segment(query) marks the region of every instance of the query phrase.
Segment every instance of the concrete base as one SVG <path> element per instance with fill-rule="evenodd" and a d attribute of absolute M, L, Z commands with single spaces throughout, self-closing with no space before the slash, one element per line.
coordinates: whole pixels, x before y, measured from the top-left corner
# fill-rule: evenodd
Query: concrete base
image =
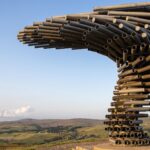
<path fill-rule="evenodd" d="M 95 150 L 112 150 L 114 149 L 103 148 L 96 146 L 92 149 Z"/>
<path fill-rule="evenodd" d="M 128 150 L 126 149 L 131 150 L 150 150 L 150 146 L 143 146 L 135 147 L 121 146 L 114 146 L 108 143 L 102 143 L 104 144 L 100 144 L 93 146 L 78 146 L 75 148 L 71 150 Z"/>
<path fill-rule="evenodd" d="M 78 146 L 74 149 L 71 150 L 114 150 L 112 149 L 102 148 L 98 146 L 95 146 L 91 148 L 92 147 L 87 148 L 89 147 L 82 147 Z"/>

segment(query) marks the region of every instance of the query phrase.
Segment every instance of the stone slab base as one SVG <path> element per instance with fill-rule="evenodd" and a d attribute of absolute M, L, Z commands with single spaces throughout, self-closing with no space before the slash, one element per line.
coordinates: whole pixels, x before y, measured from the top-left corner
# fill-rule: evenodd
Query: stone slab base
<path fill-rule="evenodd" d="M 78 146 L 75 148 L 71 150 L 150 150 L 150 146 L 142 146 L 136 147 L 122 146 L 114 146 L 108 143 L 104 143 L 106 144 L 100 144 L 93 146 Z"/>
<path fill-rule="evenodd" d="M 74 149 L 71 150 L 114 150 L 112 149 L 102 148 L 95 146 L 91 148 L 89 147 L 90 148 L 86 147 L 82 147 L 78 146 Z"/>

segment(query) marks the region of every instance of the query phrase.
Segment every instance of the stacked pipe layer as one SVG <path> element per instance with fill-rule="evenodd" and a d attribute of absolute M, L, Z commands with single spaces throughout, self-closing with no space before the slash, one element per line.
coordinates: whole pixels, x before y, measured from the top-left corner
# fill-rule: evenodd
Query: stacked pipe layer
<path fill-rule="evenodd" d="M 110 141 L 116 144 L 135 145 L 150 145 L 150 139 L 143 129 L 141 125 L 143 121 L 138 118 L 148 117 L 148 114 L 142 112 L 150 111 L 150 93 L 150 47 L 150 2 L 146 2 L 144 3 L 137 3 L 100 7 L 96 7 L 92 12 L 51 17 L 42 22 L 37 22 L 30 26 L 26 26 L 17 36 L 20 41 L 31 46 L 35 46 L 35 48 L 45 48 L 43 49 L 52 48 L 61 49 L 72 48 L 73 50 L 82 49 L 88 49 L 89 51 L 96 52 L 105 56 L 116 62 L 119 74 L 117 84 L 115 88 L 112 105 L 108 110 L 110 113 L 105 117 L 109 119 L 104 122 L 109 126 L 105 129 L 109 132 Z"/>
<path fill-rule="evenodd" d="M 147 133 L 143 131 L 143 127 L 140 125 L 144 122 L 141 119 L 144 117 L 148 117 L 147 113 L 144 112 L 149 111 L 150 111 L 150 100 L 149 102 L 150 97 L 149 92 L 150 94 L 150 73 L 149 75 L 150 69 L 150 55 L 146 56 L 142 56 L 142 52 L 140 57 L 136 57 L 131 61 L 125 62 L 118 70 L 119 74 L 119 78 L 117 82 L 117 86 L 115 86 L 114 96 L 113 97 L 113 103 L 112 101 L 111 106 L 112 107 L 107 110 L 111 113 L 105 116 L 109 119 L 104 122 L 109 126 L 105 129 L 109 132 L 110 140 L 115 142 L 115 144 L 136 145 L 150 145 L 150 139 L 147 134 Z M 140 51 L 141 49 L 141 45 L 136 45 L 136 51 Z M 146 52 L 148 49 L 148 45 L 145 45 L 143 52 Z"/>

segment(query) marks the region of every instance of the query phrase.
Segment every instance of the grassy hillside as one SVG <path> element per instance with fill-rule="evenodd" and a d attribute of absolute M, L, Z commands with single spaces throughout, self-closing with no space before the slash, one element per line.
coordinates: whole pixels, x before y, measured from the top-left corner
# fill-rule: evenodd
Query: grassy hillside
<path fill-rule="evenodd" d="M 30 147 L 33 149 L 39 147 L 49 147 L 57 145 L 72 143 L 81 142 L 96 141 L 97 139 L 106 137 L 106 135 L 104 131 L 103 121 L 99 120 L 83 119 L 79 119 L 59 120 L 41 120 L 28 119 L 24 120 L 8 122 L 0 122 L 0 146 L 5 146 L 14 147 L 14 145 L 16 150 L 16 146 L 26 147 Z"/>
<path fill-rule="evenodd" d="M 67 144 L 90 142 L 93 142 L 106 140 L 107 136 L 107 134 L 104 130 L 105 127 L 102 120 L 81 119 L 59 120 L 39 120 L 28 119 L 24 120 L 9 122 L 0 122 L 0 147 L 4 146 L 10 147 L 10 149 L 17 149 L 17 147 L 24 149 L 35 149 L 43 147 L 48 148 L 48 149 L 53 146 Z M 149 118 L 145 120 L 144 125 L 145 129 L 150 133 L 150 120 Z"/>

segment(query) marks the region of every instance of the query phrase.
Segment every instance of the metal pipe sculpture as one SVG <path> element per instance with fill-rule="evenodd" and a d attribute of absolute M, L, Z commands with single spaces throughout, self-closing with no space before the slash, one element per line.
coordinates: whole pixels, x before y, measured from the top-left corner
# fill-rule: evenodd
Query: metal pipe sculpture
<path fill-rule="evenodd" d="M 51 48 L 62 49 L 66 48 L 79 49 L 87 48 L 89 50 L 106 56 L 112 60 L 117 64 L 119 74 L 117 84 L 115 88 L 112 105 L 107 111 L 111 113 L 106 116 L 107 120 L 104 123 L 109 126 L 105 129 L 109 132 L 110 141 L 116 144 L 135 145 L 150 145 L 150 139 L 147 134 L 143 129 L 141 125 L 144 122 L 138 118 L 148 117 L 148 113 L 142 113 L 140 112 L 150 111 L 150 62 L 150 2 L 146 2 L 144 3 L 140 3 L 128 4 L 95 8 L 93 12 L 76 14 L 62 16 L 58 16 L 46 19 L 46 21 L 33 23 L 33 26 L 26 26 L 18 35 L 18 39 L 25 44 L 27 44 L 36 48 Z"/>

